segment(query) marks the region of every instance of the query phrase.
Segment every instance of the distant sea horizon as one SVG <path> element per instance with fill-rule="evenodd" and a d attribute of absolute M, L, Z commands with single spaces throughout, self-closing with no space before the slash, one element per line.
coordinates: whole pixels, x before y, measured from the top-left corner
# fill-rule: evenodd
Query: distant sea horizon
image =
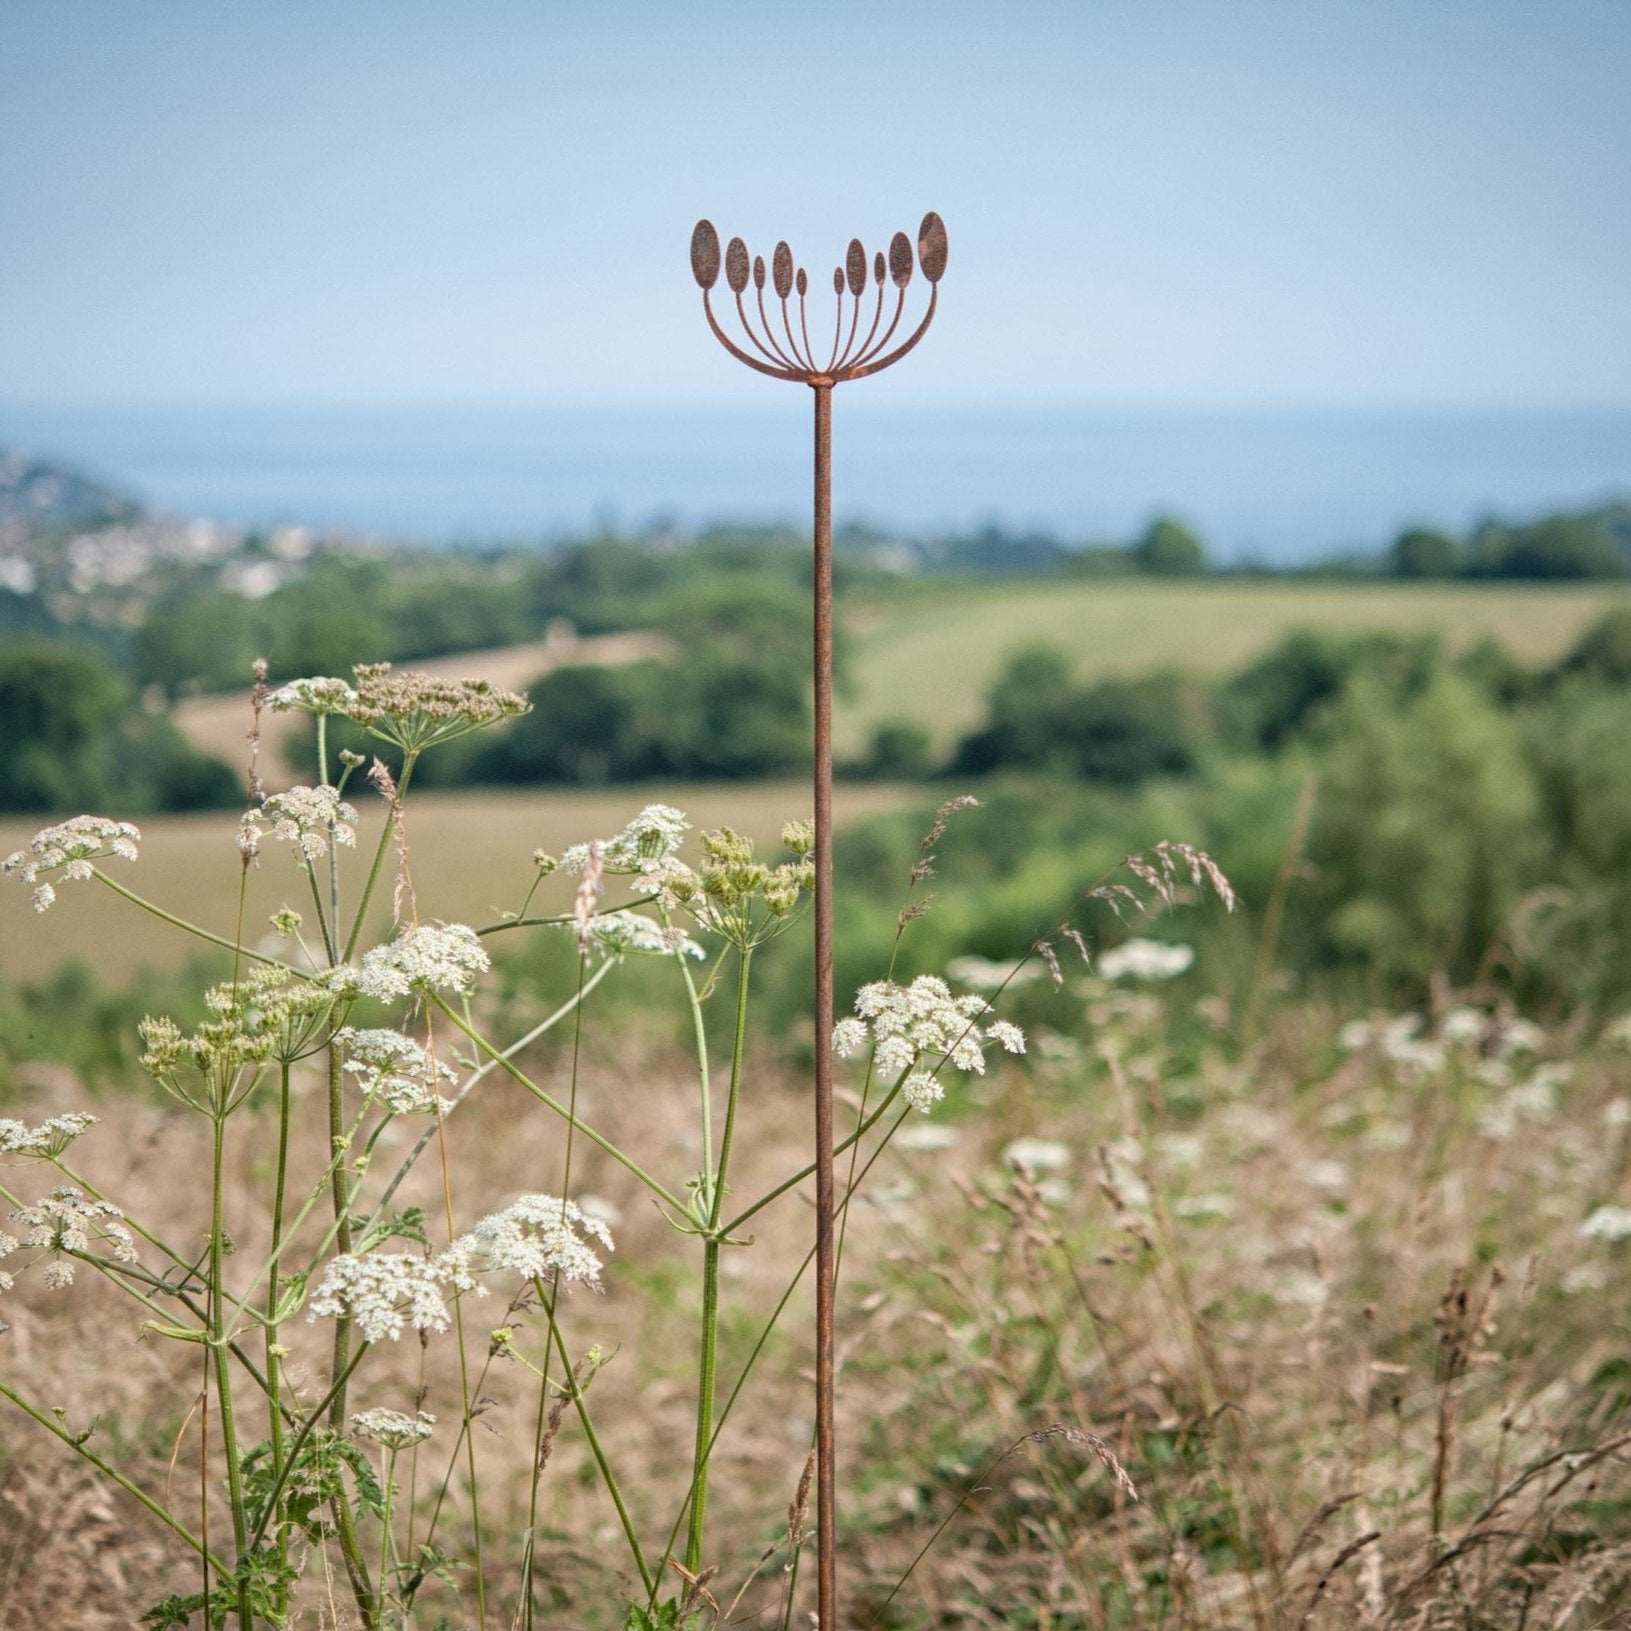
<path fill-rule="evenodd" d="M 1218 561 L 1293 564 L 1336 553 L 1376 551 L 1406 524 L 1463 530 L 1490 513 L 1521 518 L 1631 497 L 1631 409 L 1203 408 L 900 405 L 839 393 L 835 427 L 837 516 L 913 537 L 970 531 L 988 523 L 1051 533 L 1072 544 L 1125 540 L 1157 513 L 1174 513 L 1199 530 Z M 595 527 L 698 526 L 724 521 L 805 521 L 809 474 L 809 415 L 802 393 L 777 391 L 762 401 L 513 406 L 43 408 L 0 405 L 0 445 L 71 463 L 161 512 L 256 527 L 292 524 L 439 544 L 542 542 Z"/>

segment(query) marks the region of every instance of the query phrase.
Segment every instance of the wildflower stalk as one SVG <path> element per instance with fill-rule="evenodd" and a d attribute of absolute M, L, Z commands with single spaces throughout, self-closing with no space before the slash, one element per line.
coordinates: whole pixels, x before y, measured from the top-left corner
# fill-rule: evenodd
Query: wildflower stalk
<path fill-rule="evenodd" d="M 547 1344 L 539 1378 L 539 1391 L 533 1456 L 529 1486 L 527 1533 L 523 1587 L 523 1611 L 525 1631 L 531 1631 L 534 1622 L 533 1587 L 538 1506 L 547 1427 L 550 1359 L 552 1350 Z M 578 1000 L 574 1015 L 573 1041 L 568 1110 L 575 1117 L 580 1074 L 583 1006 L 587 954 L 581 946 L 577 963 L 578 981 Z M 574 1129 L 569 1121 L 566 1134 L 560 1190 L 564 1214 L 565 1197 L 570 1195 Z M 560 1272 L 557 1266 L 550 1290 L 548 1303 L 553 1319 L 553 1308 L 559 1290 Z"/>
<path fill-rule="evenodd" d="M 418 751 L 410 749 L 405 752 L 395 796 L 388 809 L 345 947 L 342 961 L 350 962 L 355 953 L 375 887 L 392 840 L 395 816 L 406 796 L 418 757 Z"/>
<path fill-rule="evenodd" d="M 303 979 L 307 977 L 303 972 L 276 958 L 265 955 L 181 918 L 122 885 L 98 867 L 92 867 L 93 874 L 118 895 L 174 927 L 232 953 L 237 957 L 247 957 L 264 965 L 281 969 L 290 974 Z"/>
<path fill-rule="evenodd" d="M 280 1333 L 276 1319 L 280 1291 L 278 1261 L 282 1248 L 290 1119 L 290 1064 L 285 1058 L 280 1065 L 279 1122 L 271 1227 L 272 1246 L 266 1298 L 267 1319 L 265 1331 L 266 1378 L 269 1408 L 269 1434 L 274 1482 L 281 1478 L 284 1465 L 284 1434 L 281 1408 L 281 1354 Z M 277 1546 L 280 1567 L 287 1563 L 287 1539 L 280 1525 Z"/>
<path fill-rule="evenodd" d="M 681 1200 L 611 1141 L 583 1121 L 513 1064 L 511 1060 L 436 992 L 431 992 L 431 998 L 456 1027 L 503 1071 L 636 1178 L 666 1205 L 683 1216 L 688 1209 Z"/>
<path fill-rule="evenodd" d="M 745 1046 L 752 947 L 748 942 L 739 952 L 737 998 L 730 1081 L 717 1168 L 710 1196 L 707 1231 L 704 1235 L 702 1330 L 697 1389 L 697 1416 L 689 1529 L 686 1552 L 686 1566 L 693 1575 L 701 1569 L 706 1511 L 709 1455 L 712 1443 L 719 1309 L 720 1236 L 719 1223 L 726 1188 L 740 1093 Z"/>
<path fill-rule="evenodd" d="M 213 1119 L 212 1158 L 212 1207 L 210 1241 L 210 1264 L 209 1329 L 227 1474 L 234 1542 L 239 1560 L 245 1558 L 247 1532 L 230 1371 L 223 1329 L 224 1281 L 224 1156 L 225 1112 L 218 1112 Z M 241 1626 L 248 1627 L 253 1623 L 249 1605 L 247 1581 L 240 1577 L 237 1582 L 237 1615 Z"/>
<path fill-rule="evenodd" d="M 62 1424 L 28 1402 L 0 1378 L 0 1394 L 133 1498 L 219 1573 L 224 1575 L 231 1572 L 229 1566 L 207 1550 L 206 1545 L 161 1504 L 89 1448 L 81 1436 L 70 1433 Z"/>
<path fill-rule="evenodd" d="M 474 1553 L 472 1562 L 479 1627 L 486 1627 L 486 1604 L 483 1559 L 480 1491 L 473 1434 L 469 1430 L 473 1412 L 473 1395 L 470 1384 L 461 1296 L 452 1300 L 457 1345 L 464 1438 L 471 1499 L 471 1513 Z M 450 1246 L 455 1237 L 450 1175 L 443 1120 L 437 1116 L 437 1139 L 440 1157 L 445 1218 Z"/>
<path fill-rule="evenodd" d="M 549 1332 L 562 1363 L 565 1382 L 597 1467 L 610 1495 L 643 1585 L 649 1593 L 654 1593 L 659 1582 L 649 1568 L 625 1501 L 589 1414 L 582 1389 L 576 1378 L 552 1304 L 546 1301 L 545 1308 Z"/>
<path fill-rule="evenodd" d="M 331 1149 L 333 1153 L 330 1182 L 335 1224 L 335 1239 L 341 1255 L 351 1254 L 353 1244 L 349 1212 L 349 1195 L 343 1154 L 348 1142 L 343 1131 L 343 1085 L 341 1053 L 331 1034 L 327 1050 L 328 1117 Z M 342 1312 L 336 1321 L 331 1371 L 333 1394 L 330 1411 L 330 1425 L 337 1431 L 343 1427 L 351 1324 L 349 1312 Z"/>
<path fill-rule="evenodd" d="M 787 1306 L 815 1258 L 815 1249 L 812 1245 L 779 1298 L 756 1339 L 715 1421 L 707 1450 L 711 1454 L 735 1405 Z M 858 1172 L 850 1179 L 837 1207 L 837 1219 L 845 1218 L 850 1203 L 884 1149 L 911 1112 L 907 1109 L 902 1111 L 886 1134 L 872 1150 Z M 689 1489 L 671 1528 L 662 1558 L 662 1566 L 666 1566 L 690 1508 L 691 1494 Z M 654 1590 L 647 1607 L 655 1605 Z"/>

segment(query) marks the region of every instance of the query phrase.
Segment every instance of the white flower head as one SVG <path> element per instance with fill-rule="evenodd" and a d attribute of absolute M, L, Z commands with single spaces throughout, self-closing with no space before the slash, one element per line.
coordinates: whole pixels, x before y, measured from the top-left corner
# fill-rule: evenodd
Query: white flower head
<path fill-rule="evenodd" d="M 1071 1149 L 1061 1141 L 1032 1137 L 1023 1137 L 1010 1142 L 1002 1151 L 1004 1163 L 1021 1169 L 1031 1174 L 1064 1170 L 1071 1163 Z"/>
<path fill-rule="evenodd" d="M 329 676 L 311 676 L 294 680 L 273 691 L 268 700 L 269 707 L 275 712 L 301 711 L 315 715 L 345 714 L 356 701 L 357 694 L 353 687 L 342 679 Z"/>
<path fill-rule="evenodd" d="M 450 1275 L 442 1261 L 414 1255 L 375 1252 L 360 1256 L 348 1253 L 330 1260 L 310 1304 L 308 1319 L 350 1317 L 365 1342 L 399 1338 L 405 1328 L 439 1333 L 447 1330 L 452 1320 L 443 1294 Z"/>
<path fill-rule="evenodd" d="M 657 874 L 662 863 L 678 850 L 690 825 L 683 812 L 664 804 L 651 804 L 641 810 L 620 833 L 598 842 L 598 851 L 605 870 L 612 873 Z M 561 857 L 560 866 L 563 871 L 577 873 L 583 870 L 595 845 L 584 843 L 569 847 Z"/>
<path fill-rule="evenodd" d="M 1126 977 L 1147 980 L 1163 980 L 1173 978 L 1187 971 L 1193 965 L 1195 953 L 1191 946 L 1134 937 L 1101 954 L 1098 960 L 1098 973 L 1105 979 L 1114 980 Z"/>
<path fill-rule="evenodd" d="M 634 912 L 617 911 L 590 916 L 587 923 L 587 935 L 590 942 L 619 957 L 627 953 L 705 958 L 707 954 L 703 946 L 679 929 L 664 926 Z"/>
<path fill-rule="evenodd" d="M 458 924 L 413 926 L 395 941 L 373 949 L 364 955 L 357 983 L 363 994 L 388 1002 L 417 991 L 444 990 L 467 995 L 473 988 L 478 976 L 490 970 L 492 964 L 474 929 Z"/>
<path fill-rule="evenodd" d="M 50 1119 L 33 1128 L 13 1119 L 0 1119 L 0 1154 L 10 1154 L 54 1159 L 62 1155 L 73 1141 L 97 1121 L 96 1116 L 83 1112 L 72 1112 Z"/>
<path fill-rule="evenodd" d="M 16 1208 L 9 1216 L 25 1230 L 20 1242 L 9 1235 L 0 1235 L 0 1258 L 24 1248 L 42 1250 L 54 1254 L 43 1275 L 46 1284 L 53 1289 L 65 1288 L 74 1282 L 74 1262 L 62 1253 L 87 1253 L 97 1243 L 116 1262 L 130 1263 L 136 1261 L 135 1241 L 118 1208 L 107 1202 L 89 1200 L 77 1187 L 61 1186 L 37 1203 Z"/>
<path fill-rule="evenodd" d="M 1579 1232 L 1582 1237 L 1615 1242 L 1631 1238 L 1631 1208 L 1617 1205 L 1604 1205 L 1594 1209 L 1581 1226 Z"/>
<path fill-rule="evenodd" d="M 418 1411 L 413 1417 L 391 1409 L 375 1408 L 353 1414 L 351 1418 L 353 1430 L 357 1435 L 377 1442 L 387 1449 L 398 1452 L 409 1449 L 429 1439 L 433 1434 L 436 1416 Z"/>
<path fill-rule="evenodd" d="M 924 1112 L 944 1096 L 935 1078 L 944 1064 L 972 1074 L 984 1074 L 987 1048 L 994 1043 L 1013 1055 L 1025 1052 L 1025 1033 L 1010 1021 L 986 1020 L 991 1004 L 980 994 L 955 996 L 944 979 L 926 974 L 903 986 L 887 980 L 867 983 L 855 994 L 855 1015 L 835 1024 L 831 1043 L 840 1057 L 852 1057 L 866 1046 L 870 1033 L 875 1071 L 885 1080 L 900 1079 L 907 1102 Z"/>
<path fill-rule="evenodd" d="M 364 1097 L 385 1104 L 395 1115 L 428 1111 L 445 1114 L 452 1106 L 435 1089 L 455 1081 L 457 1074 L 417 1042 L 397 1031 L 386 1029 L 359 1029 L 348 1026 L 334 1033 L 334 1042 L 346 1052 L 345 1070 L 356 1075 Z"/>
<path fill-rule="evenodd" d="M 133 824 L 90 815 L 80 815 L 36 832 L 27 849 L 13 853 L 0 864 L 0 873 L 32 889 L 34 911 L 44 913 L 55 902 L 56 894 L 52 881 L 86 881 L 93 876 L 93 862 L 111 857 L 133 862 L 138 858 L 139 829 Z"/>
<path fill-rule="evenodd" d="M 299 859 L 309 866 L 325 856 L 331 841 L 337 846 L 354 847 L 357 813 L 354 807 L 340 798 L 336 787 L 325 784 L 316 787 L 300 786 L 269 796 L 262 804 L 247 811 L 239 823 L 238 846 L 245 855 L 253 857 L 266 837 L 288 841 L 295 847 Z"/>
<path fill-rule="evenodd" d="M 524 1194 L 502 1210 L 479 1221 L 470 1232 L 451 1244 L 443 1256 L 454 1284 L 464 1289 L 474 1283 L 473 1275 L 484 1270 L 517 1274 L 524 1280 L 559 1277 L 565 1283 L 581 1283 L 600 1290 L 601 1261 L 589 1243 L 591 1239 L 609 1252 L 614 1247 L 605 1219 L 567 1200 L 544 1194 Z"/>

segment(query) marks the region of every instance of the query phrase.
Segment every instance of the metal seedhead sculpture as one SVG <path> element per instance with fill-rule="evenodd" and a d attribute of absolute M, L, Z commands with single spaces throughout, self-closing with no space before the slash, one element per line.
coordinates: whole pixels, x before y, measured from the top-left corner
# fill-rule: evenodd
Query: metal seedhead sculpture
<path fill-rule="evenodd" d="M 816 1378 L 818 1622 L 821 1631 L 836 1628 L 836 1502 L 834 1396 L 835 1199 L 831 1037 L 834 1023 L 832 894 L 832 661 L 831 411 L 834 386 L 881 372 L 917 346 L 934 318 L 948 253 L 947 233 L 939 215 L 929 212 L 919 227 L 915 261 L 930 289 L 925 311 L 906 339 L 889 349 L 899 331 L 914 270 L 913 245 L 900 231 L 870 262 L 859 238 L 850 241 L 844 263 L 831 275 L 836 304 L 832 340 L 823 363 L 811 343 L 808 308 L 809 278 L 785 242 L 777 243 L 769 266 L 734 237 L 721 255 L 720 239 L 710 220 L 698 221 L 691 239 L 691 264 L 709 326 L 721 345 L 742 364 L 773 378 L 805 384 L 814 390 L 814 484 L 815 964 L 815 1171 L 817 1187 L 817 1333 Z M 750 351 L 732 339 L 720 323 L 712 298 L 722 270 Z M 869 275 L 876 292 L 864 335 L 861 328 Z M 885 326 L 886 284 L 894 289 L 893 309 Z M 767 311 L 767 279 L 778 311 Z"/>

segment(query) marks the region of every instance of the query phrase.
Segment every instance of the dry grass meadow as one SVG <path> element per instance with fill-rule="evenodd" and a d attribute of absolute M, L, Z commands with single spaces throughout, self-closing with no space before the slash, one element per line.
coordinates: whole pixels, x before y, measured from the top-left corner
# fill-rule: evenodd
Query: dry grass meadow
<path fill-rule="evenodd" d="M 1577 1055 L 1572 1037 L 1467 1030 L 1464 1015 L 1410 1040 L 1399 1027 L 1339 1046 L 1339 1016 L 1312 1006 L 1284 1012 L 1244 1055 L 1222 1030 L 1179 1052 L 1165 1040 L 1181 1017 L 1156 997 L 1076 977 L 1052 999 L 1058 1019 L 1090 1018 L 1097 1048 L 1033 1025 L 1034 1068 L 1005 1067 L 882 1154 L 851 1217 L 842 1279 L 846 1628 L 1462 1628 L 1606 1631 L 1631 1615 L 1631 1369 L 1625 1358 L 1628 1244 L 1581 1231 L 1600 1201 L 1620 1191 L 1631 1154 L 1631 1052 L 1619 1044 Z M 604 1296 L 574 1295 L 563 1319 L 573 1347 L 599 1341 L 611 1357 L 591 1385 L 597 1419 L 642 1523 L 660 1534 L 686 1486 L 695 1264 L 622 1172 L 590 1152 L 580 1177 L 619 1220 Z M 10 1302 L 6 1379 L 41 1397 L 141 1482 L 189 1503 L 198 1477 L 197 1364 L 182 1345 L 156 1343 L 99 1282 L 66 1297 L 30 1287 Z M 45 1435 L 14 1419 L 6 1424 L 0 1586 L 7 1631 L 128 1627 L 131 1606 L 187 1585 L 189 1563 L 143 1515 L 101 1490 Z M 807 1307 L 800 1297 L 720 1443 L 711 1586 L 725 1625 L 782 1626 L 787 1515 L 808 1446 Z M 615 1627 L 630 1584 L 585 1444 L 568 1426 L 546 1471 L 542 1625 Z M 695 1164 L 684 1060 L 591 1041 L 583 1064 L 584 1111 L 671 1176 Z M 475 1207 L 538 1184 L 560 1159 L 556 1125 L 497 1080 L 448 1124 L 450 1156 Z M 198 1131 L 149 1103 L 80 1146 L 81 1164 L 154 1226 L 196 1217 L 185 1141 Z M 722 1375 L 728 1384 L 806 1242 L 807 1200 L 791 1195 L 762 1217 L 754 1249 L 728 1258 Z M 484 1486 L 520 1522 L 535 1384 L 501 1359 L 482 1372 L 476 1437 Z M 744 1113 L 744 1193 L 804 1145 L 803 1082 L 756 1055 Z M 448 1344 L 399 1343 L 358 1401 L 458 1414 Z M 251 1243 L 269 1174 L 258 1161 L 230 1173 L 230 1225 Z M 490 1527 L 489 1624 L 512 1624 L 517 1575 Z M 350 1625 L 341 1581 L 310 1595 L 300 1625 Z M 467 1576 L 415 1624 L 474 1626 Z M 414 1470 L 420 1525 L 450 1444 L 437 1438 Z M 322 1343 L 293 1326 L 295 1379 L 318 1388 Z M 73 1084 L 40 1073 L 30 1098 L 41 1113 L 77 1103 Z M 547 1082 L 564 1071 L 559 1050 L 528 1061 Z M 471 1345 L 512 1315 L 485 1304 Z M 438 1181 L 425 1169 L 412 1197 L 434 1209 Z M 931 1538 L 935 1542 L 893 1600 L 888 1593 Z"/>

